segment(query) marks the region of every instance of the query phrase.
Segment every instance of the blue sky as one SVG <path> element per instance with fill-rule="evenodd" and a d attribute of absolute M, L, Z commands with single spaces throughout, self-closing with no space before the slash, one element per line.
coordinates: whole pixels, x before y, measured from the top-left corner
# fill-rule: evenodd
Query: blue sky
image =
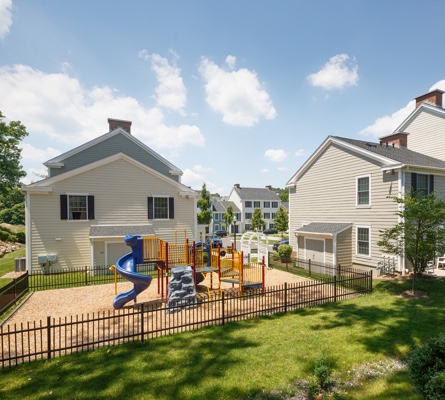
<path fill-rule="evenodd" d="M 28 175 L 22 182 L 30 183 L 46 172 L 42 162 L 107 132 L 109 117 L 132 121 L 132 134 L 184 171 L 182 182 L 198 190 L 204 181 L 211 192 L 227 195 L 236 182 L 245 187 L 283 186 L 328 135 L 374 140 L 393 131 L 414 108 L 413 98 L 435 88 L 445 89 L 445 55 L 443 48 L 445 2 L 441 0 L 339 1 L 284 1 L 243 0 L 208 1 L 24 0 L 0 0 L 0 109 L 8 121 L 21 120 L 30 134 L 22 143 L 22 164 Z"/>

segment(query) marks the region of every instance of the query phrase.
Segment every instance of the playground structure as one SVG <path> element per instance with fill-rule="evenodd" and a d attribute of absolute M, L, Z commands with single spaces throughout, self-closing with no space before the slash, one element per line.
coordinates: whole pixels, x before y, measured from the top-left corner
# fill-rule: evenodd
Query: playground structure
<path fill-rule="evenodd" d="M 206 286 L 208 296 L 212 292 L 216 292 L 221 296 L 221 282 L 237 285 L 240 294 L 249 289 L 260 289 L 264 292 L 265 276 L 265 256 L 257 262 L 250 262 L 250 257 L 245 258 L 242 251 L 235 251 L 233 247 L 225 248 L 218 247 L 214 248 L 211 243 L 201 242 L 189 242 L 185 234 L 180 236 L 176 230 L 174 243 L 169 243 L 157 237 L 135 237 L 138 243 L 138 247 L 132 248 L 134 252 L 120 258 L 116 264 L 116 270 L 126 279 L 134 283 L 135 287 L 129 292 L 117 295 L 113 306 L 118 309 L 132 299 L 136 302 L 136 295 L 150 286 L 152 277 L 146 275 L 138 274 L 136 270 L 137 264 L 156 264 L 158 294 L 163 298 L 168 298 L 168 285 L 172 267 L 192 266 L 195 285 L 202 284 Z M 141 276 L 148 277 L 150 283 L 146 284 Z M 141 289 L 145 285 L 145 289 Z"/>

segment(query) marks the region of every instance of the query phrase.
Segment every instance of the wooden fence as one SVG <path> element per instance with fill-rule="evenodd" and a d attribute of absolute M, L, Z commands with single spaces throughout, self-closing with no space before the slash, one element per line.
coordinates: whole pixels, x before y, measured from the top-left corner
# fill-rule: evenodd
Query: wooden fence
<path fill-rule="evenodd" d="M 180 332 L 195 330 L 205 326 L 222 325 L 234 321 L 243 320 L 278 313 L 283 313 L 305 307 L 336 301 L 370 293 L 372 289 L 372 272 L 350 271 L 338 276 L 325 277 L 322 281 L 314 280 L 266 288 L 264 292 L 260 290 L 252 290 L 240 295 L 237 290 L 224 291 L 221 297 L 216 296 L 200 298 L 189 307 L 169 308 L 161 301 L 138 305 L 133 309 L 126 309 L 61 318 L 53 318 L 49 316 L 44 320 L 11 325 L 0 326 L 0 361 L 2 368 L 20 363 L 41 359 L 49 359 L 59 356 L 132 341 L 141 341 Z"/>

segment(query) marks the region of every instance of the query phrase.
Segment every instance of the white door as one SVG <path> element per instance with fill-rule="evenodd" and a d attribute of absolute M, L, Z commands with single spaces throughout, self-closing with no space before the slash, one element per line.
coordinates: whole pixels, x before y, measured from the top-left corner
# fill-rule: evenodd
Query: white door
<path fill-rule="evenodd" d="M 306 239 L 306 258 L 316 262 L 323 263 L 324 263 L 325 259 L 324 254 L 324 240 L 322 239 Z"/>
<path fill-rule="evenodd" d="M 131 251 L 131 247 L 126 245 L 126 244 L 123 240 L 120 242 L 107 242 L 106 245 L 106 265 L 111 265 L 116 264 L 117 260 L 124 255 L 130 253 Z"/>

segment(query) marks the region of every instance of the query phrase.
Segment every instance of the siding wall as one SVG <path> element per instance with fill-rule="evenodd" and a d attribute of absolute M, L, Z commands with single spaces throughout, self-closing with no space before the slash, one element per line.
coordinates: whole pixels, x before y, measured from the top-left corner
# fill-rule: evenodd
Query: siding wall
<path fill-rule="evenodd" d="M 424 109 L 411 123 L 404 127 L 404 132 L 409 133 L 408 138 L 408 149 L 418 152 L 440 159 L 445 160 L 445 118 L 437 116 L 429 110 Z"/>
<path fill-rule="evenodd" d="M 152 224 L 157 236 L 167 241 L 174 242 L 174 228 L 185 228 L 189 239 L 194 239 L 195 213 L 193 198 L 187 199 L 179 197 L 177 187 L 149 174 L 125 160 L 118 160 L 106 165 L 64 180 L 52 186 L 53 192 L 49 194 L 31 194 L 29 206 L 31 218 L 32 236 L 31 261 L 33 267 L 37 266 L 37 255 L 42 254 L 57 254 L 59 258 L 59 267 L 66 267 L 91 265 L 89 231 L 91 225 L 127 225 Z M 95 195 L 95 219 L 88 221 L 68 221 L 60 219 L 60 194 L 77 193 Z M 175 197 L 175 218 L 171 220 L 148 220 L 147 207 L 147 197 L 154 195 L 163 195 Z M 94 262 L 101 265 L 105 260 L 99 257 Z"/>
<path fill-rule="evenodd" d="M 144 149 L 129 139 L 128 134 L 120 133 L 115 135 L 64 160 L 64 168 L 51 168 L 49 177 L 53 177 L 74 169 L 97 161 L 121 152 L 174 180 L 179 182 L 179 176 L 169 174 L 170 167 L 164 163 L 159 159 L 151 155 Z"/>
<path fill-rule="evenodd" d="M 384 174 L 377 163 L 336 145 L 332 144 L 325 150 L 305 173 L 298 180 L 296 190 L 290 189 L 290 226 L 295 230 L 306 224 L 313 222 L 330 222 L 353 223 L 349 240 L 346 233 L 341 234 L 337 245 L 338 253 L 338 262 L 346 266 L 363 267 L 375 267 L 382 256 L 376 243 L 379 239 L 379 230 L 393 226 L 397 223 L 397 216 L 393 215 L 396 210 L 396 204 L 386 196 L 396 196 L 398 192 L 398 174 Z M 356 178 L 363 175 L 370 175 L 371 187 L 371 208 L 356 208 Z M 371 257 L 356 256 L 356 229 L 358 225 L 370 227 L 371 233 Z M 290 245 L 295 246 L 295 238 L 291 236 Z M 347 251 L 350 240 L 351 245 Z M 300 241 L 300 245 L 305 243 Z"/>

